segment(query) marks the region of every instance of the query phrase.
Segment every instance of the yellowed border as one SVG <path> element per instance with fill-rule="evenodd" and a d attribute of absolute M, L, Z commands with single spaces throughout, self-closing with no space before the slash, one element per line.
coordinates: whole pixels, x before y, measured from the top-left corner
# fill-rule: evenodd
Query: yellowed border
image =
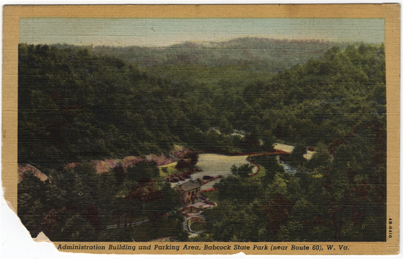
<path fill-rule="evenodd" d="M 17 205 L 17 108 L 18 62 L 19 22 L 21 17 L 48 17 L 129 18 L 275 18 L 385 18 L 386 79 L 387 85 L 387 218 L 393 218 L 393 237 L 384 242 L 343 242 L 323 243 L 319 242 L 311 243 L 286 242 L 278 243 L 240 243 L 230 242 L 213 244 L 230 245 L 241 244 L 245 245 L 264 244 L 280 246 L 285 245 L 303 245 L 310 246 L 311 250 L 291 251 L 289 246 L 288 251 L 269 251 L 245 250 L 215 251 L 207 250 L 195 251 L 182 249 L 185 244 L 192 245 L 200 245 L 203 250 L 204 245 L 213 243 L 173 243 L 180 246 L 181 251 L 142 251 L 137 249 L 133 252 L 129 250 L 108 250 L 109 243 L 55 243 L 56 247 L 66 244 L 70 245 L 74 244 L 106 246 L 106 250 L 62 250 L 66 252 L 114 253 L 159 254 L 232 254 L 240 252 L 248 254 L 396 254 L 399 250 L 399 173 L 400 101 L 400 6 L 396 4 L 370 5 L 355 4 L 329 4 L 325 5 L 102 5 L 16 6 L 5 6 L 3 10 L 3 128 L 2 136 L 3 146 L 2 164 L 3 166 L 2 179 L 5 190 L 5 198 L 16 212 Z M 312 251 L 312 245 L 322 245 L 323 247 L 328 244 L 337 246 L 346 245 L 349 250 L 317 251 Z M 126 243 L 132 245 L 154 245 L 154 243 L 137 243 Z"/>

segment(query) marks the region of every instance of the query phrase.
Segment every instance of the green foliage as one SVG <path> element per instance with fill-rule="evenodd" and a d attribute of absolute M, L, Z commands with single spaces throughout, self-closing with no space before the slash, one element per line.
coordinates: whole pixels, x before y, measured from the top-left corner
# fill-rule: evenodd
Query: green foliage
<path fill-rule="evenodd" d="M 255 156 L 254 160 L 266 169 L 266 177 L 260 182 L 254 181 L 253 189 L 260 190 L 258 194 L 253 192 L 250 187 L 250 181 L 244 181 L 238 176 L 230 176 L 220 181 L 218 193 L 219 206 L 204 213 L 208 219 L 205 232 L 199 236 L 198 241 L 232 241 L 236 240 L 261 242 L 266 241 L 365 241 L 386 240 L 386 207 L 385 162 L 384 157 L 386 149 L 384 138 L 386 133 L 385 125 L 375 120 L 370 120 L 356 125 L 343 137 L 335 140 L 328 148 L 322 143 L 318 143 L 311 161 L 300 160 L 298 173 L 292 174 L 285 173 L 274 157 Z M 248 204 L 255 204 L 252 210 Z M 243 229 L 243 225 L 249 226 L 247 230 Z M 290 162 L 297 160 L 291 156 Z M 252 192 L 254 196 L 247 196 Z M 300 152 L 299 157 L 304 153 Z"/>
<path fill-rule="evenodd" d="M 240 177 L 240 178 L 244 178 L 247 177 L 253 173 L 253 170 L 254 166 L 248 163 L 247 163 L 238 167 L 234 165 L 231 168 L 231 170 L 232 174 L 233 174 Z"/>
<path fill-rule="evenodd" d="M 169 183 L 153 184 L 161 194 L 159 198 L 142 204 L 136 200 L 129 199 L 131 192 L 141 179 L 158 177 L 159 170 L 154 163 L 139 163 L 134 167 L 129 167 L 127 171 L 122 169 L 123 182 L 119 183 L 114 172 L 107 172 L 100 174 L 95 174 L 95 169 L 93 163 L 83 162 L 73 169 L 65 169 L 61 172 L 53 172 L 49 175 L 50 181 L 42 182 L 30 172 L 24 173 L 24 180 L 20 182 L 18 188 L 19 192 L 18 211 L 22 221 L 34 237 L 42 230 L 53 241 L 107 241 L 114 240 L 105 233 L 109 233 L 115 237 L 114 241 L 118 240 L 125 241 L 131 241 L 129 232 L 108 230 L 108 226 L 112 225 L 112 213 L 120 211 L 121 227 L 130 217 L 141 218 L 150 218 L 152 222 L 155 216 L 159 218 L 166 213 L 170 213 L 180 207 L 179 193 L 170 187 Z M 181 240 L 188 237 L 181 232 L 182 226 L 176 218 L 175 224 L 171 226 L 172 236 L 178 235 Z"/>
<path fill-rule="evenodd" d="M 264 187 L 265 187 L 272 183 L 276 174 L 278 173 L 282 173 L 284 172 L 284 168 L 280 165 L 279 161 L 277 161 L 276 157 L 272 156 L 254 156 L 253 159 L 255 161 L 261 166 L 261 170 L 265 170 L 265 175 L 262 180 L 262 183 Z M 252 177 L 253 180 L 256 177 Z"/>
<path fill-rule="evenodd" d="M 143 242 L 165 237 L 176 236 L 176 239 L 180 241 L 186 241 L 188 238 L 188 234 L 183 227 L 183 223 L 184 219 L 183 216 L 175 214 L 166 218 L 161 218 L 152 223 L 143 224 L 139 226 L 136 226 L 128 230 L 129 235 L 133 239 L 129 241 Z M 119 239 L 120 238 L 115 238 L 114 241 Z"/>
<path fill-rule="evenodd" d="M 203 105 L 195 106 L 188 110 L 190 100 L 178 101 L 186 91 L 186 86 L 178 85 L 157 77 L 152 77 L 132 64 L 126 64 L 118 59 L 102 56 L 95 56 L 84 50 L 74 49 L 61 50 L 40 45 L 36 46 L 20 44 L 19 54 L 19 163 L 31 163 L 55 167 L 66 162 L 81 160 L 96 159 L 103 157 L 120 157 L 128 155 L 143 155 L 170 151 L 174 142 L 180 143 L 179 137 L 183 137 L 187 129 L 197 128 L 195 122 L 189 120 L 190 114 L 199 113 L 204 121 L 209 119 Z M 202 127 L 207 122 L 200 121 Z"/>
<path fill-rule="evenodd" d="M 220 201 L 224 200 L 228 200 L 235 201 L 238 203 L 246 204 L 253 201 L 257 197 L 261 196 L 264 193 L 260 184 L 255 182 L 247 182 L 242 178 L 238 176 L 230 176 L 224 179 L 223 179 L 218 183 L 218 187 L 220 188 L 218 196 Z"/>
<path fill-rule="evenodd" d="M 175 143 L 184 144 L 197 149 L 223 151 L 243 151 L 270 150 L 277 139 L 293 143 L 302 143 L 313 146 L 319 142 L 328 145 L 336 138 L 344 135 L 355 123 L 366 119 L 359 114 L 382 118 L 385 113 L 385 66 L 383 46 L 363 45 L 350 45 L 344 50 L 334 48 L 325 53 L 322 59 L 310 59 L 305 65 L 298 65 L 274 75 L 254 80 L 250 76 L 235 82 L 226 80 L 199 82 L 195 80 L 177 81 L 156 74 L 151 75 L 134 65 L 112 57 L 98 56 L 85 49 L 25 45 L 21 43 L 19 53 L 19 161 L 39 165 L 44 165 L 103 157 L 120 157 L 128 155 L 144 155 L 152 153 L 168 153 Z M 233 129 L 244 130 L 247 135 L 243 138 L 228 135 Z M 207 130 L 211 127 L 219 128 L 222 134 Z M 216 75 L 225 75 L 217 71 Z"/>
<path fill-rule="evenodd" d="M 151 162 L 139 162 L 134 165 L 130 166 L 127 168 L 127 172 L 126 179 L 131 180 L 129 181 L 139 182 L 140 180 L 145 178 L 152 179 L 156 178 L 159 174 L 159 170 L 155 163 Z"/>
<path fill-rule="evenodd" d="M 203 232 L 205 230 L 206 224 L 204 223 L 200 223 L 194 222 L 196 223 L 192 223 L 190 226 L 190 228 L 193 230 L 191 231 L 199 232 Z"/>
<path fill-rule="evenodd" d="M 262 237 L 261 235 L 266 232 L 259 230 L 264 229 L 264 222 L 261 217 L 261 213 L 256 208 L 260 208 L 259 204 L 254 203 L 238 204 L 228 201 L 221 202 L 219 207 L 209 210 L 204 213 L 208 220 L 206 224 L 206 234 L 209 234 L 210 241 L 259 241 Z"/>
<path fill-rule="evenodd" d="M 139 183 L 159 177 L 159 168 L 149 163 L 140 163 L 126 169 L 121 165 L 106 173 L 96 175 L 94 166 L 87 161 L 72 169 L 63 169 L 66 163 L 132 155 L 168 154 L 176 143 L 198 150 L 228 152 L 260 152 L 272 150 L 275 142 L 294 143 L 292 155 L 279 157 L 295 169 L 295 175 L 288 174 L 274 157 L 264 156 L 253 158 L 266 172 L 259 182 L 245 178 L 251 171 L 250 165 L 233 168 L 233 175 L 221 180 L 217 195 L 219 206 L 203 213 L 207 217 L 206 230 L 198 239 L 212 241 L 386 241 L 386 104 L 385 51 L 383 45 L 357 44 L 339 47 L 319 42 L 305 45 L 297 42 L 279 42 L 291 46 L 295 57 L 301 44 L 316 50 L 332 47 L 321 57 L 304 50 L 303 65 L 281 56 L 271 61 L 267 59 L 259 64 L 244 60 L 238 65 L 232 59 L 239 56 L 238 50 L 226 49 L 217 42 L 217 57 L 197 62 L 192 58 L 206 54 L 202 47 L 185 46 L 163 50 L 143 49 L 158 58 L 145 71 L 137 67 L 135 56 L 126 53 L 141 51 L 133 47 L 116 49 L 107 47 L 89 50 L 80 47 L 35 45 L 19 44 L 18 163 L 31 163 L 48 172 L 49 181 L 42 183 L 29 172 L 18 187 L 19 215 L 34 237 L 42 230 L 52 240 L 75 241 L 112 240 L 131 241 L 138 231 L 106 230 L 116 210 L 120 221 L 127 216 L 148 218 L 150 223 L 135 227 L 147 233 L 133 239 L 144 241 L 167 234 L 177 236 L 177 240 L 187 240 L 187 234 L 182 227 L 183 218 L 177 214 L 164 219 L 161 214 L 174 212 L 180 205 L 178 195 L 169 185 L 156 181 L 149 185 Z M 148 202 L 128 198 L 139 187 L 145 195 L 149 190 L 162 194 L 162 198 Z M 244 39 L 230 44 L 254 46 L 253 55 L 265 52 L 268 43 L 249 43 Z M 303 156 L 309 146 L 315 147 L 315 153 L 309 162 Z M 216 58 L 227 51 L 228 57 L 219 65 Z M 284 66 L 274 67 L 280 60 L 284 61 Z M 243 135 L 231 134 L 235 129 Z"/>
<path fill-rule="evenodd" d="M 46 208 L 46 202 L 44 197 L 46 189 L 45 183 L 41 182 L 38 178 L 34 176 L 33 172 L 26 172 L 24 176 L 25 177 L 24 181 L 18 183 L 18 215 L 23 223 L 26 227 L 30 233 L 32 237 L 36 237 L 40 231 L 39 226 L 44 215 L 44 211 Z"/>
<path fill-rule="evenodd" d="M 308 169 L 309 168 L 313 168 L 320 167 L 320 166 L 324 167 L 328 166 L 331 160 L 331 157 L 328 150 L 326 145 L 321 142 L 320 142 L 316 145 L 315 152 L 312 156 L 312 157 L 307 164 Z"/>
<path fill-rule="evenodd" d="M 249 77 L 257 78 L 262 77 L 268 73 L 276 73 L 299 63 L 304 63 L 313 57 L 318 58 L 329 48 L 336 45 L 341 47 L 347 45 L 344 43 L 337 43 L 325 41 L 311 40 L 286 40 L 258 38 L 251 38 L 245 37 L 222 42 L 197 43 L 185 42 L 162 48 L 131 46 L 125 47 L 103 46 L 83 46 L 93 53 L 116 57 L 129 63 L 135 63 L 151 72 L 155 74 L 161 74 L 165 77 L 174 78 L 179 80 L 209 82 L 213 81 L 218 83 L 221 79 L 230 82 L 238 82 Z M 77 46 L 65 45 L 56 44 L 57 48 L 73 48 Z"/>
<path fill-rule="evenodd" d="M 306 160 L 304 157 L 305 152 L 306 154 L 306 149 L 303 144 L 299 144 L 295 145 L 293 150 L 290 156 L 288 157 L 287 158 L 287 163 L 296 168 L 300 168 L 304 166 Z"/>

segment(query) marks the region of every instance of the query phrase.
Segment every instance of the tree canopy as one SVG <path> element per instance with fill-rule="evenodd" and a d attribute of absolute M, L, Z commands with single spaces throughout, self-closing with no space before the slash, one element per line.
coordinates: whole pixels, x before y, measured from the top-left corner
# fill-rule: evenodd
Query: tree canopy
<path fill-rule="evenodd" d="M 247 176 L 252 170 L 249 165 L 233 168 L 233 175 L 221 180 L 218 193 L 219 207 L 204 212 L 207 219 L 207 230 L 199 239 L 211 241 L 384 241 L 386 216 L 386 104 L 385 51 L 383 45 L 353 44 L 346 46 L 333 46 L 321 55 L 314 55 L 303 64 L 295 64 L 279 69 L 259 64 L 233 63 L 221 66 L 209 62 L 201 64 L 192 60 L 190 55 L 174 56 L 163 64 L 146 70 L 129 58 L 122 60 L 122 51 L 108 50 L 94 51 L 84 47 L 36 45 L 19 44 L 18 73 L 18 162 L 34 164 L 50 178 L 47 182 L 41 182 L 30 172 L 19 185 L 18 200 L 20 218 L 34 236 L 42 230 L 53 240 L 107 240 L 111 237 L 130 242 L 134 232 L 123 230 L 106 231 L 108 225 L 131 224 L 133 219 L 147 219 L 151 222 L 136 240 L 152 239 L 161 234 L 157 226 L 167 229 L 181 240 L 188 238 L 181 226 L 182 217 L 174 212 L 179 202 L 178 193 L 160 180 L 157 165 L 143 162 L 127 168 L 120 165 L 108 172 L 97 174 L 90 160 L 156 154 L 168 155 L 176 144 L 199 151 L 226 152 L 261 152 L 273 150 L 275 142 L 294 145 L 294 149 L 290 156 L 278 159 L 294 168 L 292 173 L 284 171 L 284 167 L 274 157 L 262 156 L 253 157 L 265 174 L 256 180 Z M 205 76 L 202 80 L 188 75 L 190 70 L 183 71 L 183 65 L 208 70 L 214 77 Z M 176 169 L 180 170 L 197 165 L 197 155 L 193 154 L 178 162 Z M 303 158 L 309 146 L 314 150 L 311 160 Z M 81 162 L 72 169 L 64 166 L 70 162 Z M 161 213 L 171 213 L 169 219 L 163 219 Z M 260 75 L 253 78 L 250 70 Z M 233 71 L 250 71 L 241 74 Z M 265 51 L 262 47 L 254 51 Z"/>

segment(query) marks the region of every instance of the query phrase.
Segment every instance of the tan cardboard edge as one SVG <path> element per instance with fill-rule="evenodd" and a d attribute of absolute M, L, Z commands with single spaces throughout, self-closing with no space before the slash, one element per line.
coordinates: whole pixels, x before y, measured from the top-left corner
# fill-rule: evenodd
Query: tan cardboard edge
<path fill-rule="evenodd" d="M 257 5 L 35 5 L 4 5 L 3 10 L 3 117 L 2 123 L 3 127 L 2 137 L 3 145 L 2 164 L 3 168 L 2 177 L 4 196 L 9 207 L 15 212 L 17 208 L 17 132 L 17 81 L 17 62 L 10 62 L 18 57 L 19 27 L 19 17 L 84 17 L 93 18 L 97 17 L 108 18 L 142 17 L 149 18 L 292 18 L 385 18 L 385 32 L 387 96 L 387 153 L 388 159 L 387 176 L 387 217 L 393 216 L 395 225 L 400 227 L 399 216 L 400 201 L 399 192 L 399 165 L 400 143 L 396 140 L 400 138 L 400 45 L 400 4 L 302 4 L 262 5 Z M 355 249 L 340 253 L 328 253 L 332 254 L 399 254 L 399 234 L 395 232 L 393 240 L 385 242 L 314 242 L 326 244 L 348 244 Z M 179 252 L 155 251 L 140 252 L 136 250 L 135 254 L 199 254 L 180 250 Z M 127 251 L 103 251 L 63 250 L 63 252 L 94 253 L 108 253 L 117 254 L 130 253 Z M 241 252 L 248 254 L 268 254 L 249 251 L 232 251 L 228 253 L 220 251 L 202 251 L 202 254 L 237 254 Z M 83 244 L 94 245 L 95 242 L 53 242 L 57 250 L 58 245 L 69 244 Z M 313 244 L 313 242 L 275 242 L 276 245 L 306 244 Z M 128 244 L 141 245 L 153 245 L 153 242 L 136 242 Z M 205 243 L 181 242 L 179 246 Z M 313 254 L 299 251 L 293 254 Z M 239 242 L 226 242 L 223 244 L 236 244 Z M 103 244 L 102 241 L 95 244 Z M 248 242 L 242 244 L 253 244 Z"/>

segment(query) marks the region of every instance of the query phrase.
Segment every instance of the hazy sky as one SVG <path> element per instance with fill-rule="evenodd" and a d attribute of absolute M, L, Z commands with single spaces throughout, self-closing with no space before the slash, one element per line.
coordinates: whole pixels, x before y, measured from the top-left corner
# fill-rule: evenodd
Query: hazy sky
<path fill-rule="evenodd" d="M 186 41 L 220 41 L 240 37 L 258 37 L 288 39 L 319 39 L 335 41 L 360 41 L 372 43 L 379 43 L 384 42 L 384 19 L 275 19 L 271 18 L 265 19 L 103 19 L 61 18 L 22 18 L 20 22 L 20 42 L 35 44 L 44 43 L 50 44 L 55 43 L 107 45 L 116 45 L 165 46 Z"/>

